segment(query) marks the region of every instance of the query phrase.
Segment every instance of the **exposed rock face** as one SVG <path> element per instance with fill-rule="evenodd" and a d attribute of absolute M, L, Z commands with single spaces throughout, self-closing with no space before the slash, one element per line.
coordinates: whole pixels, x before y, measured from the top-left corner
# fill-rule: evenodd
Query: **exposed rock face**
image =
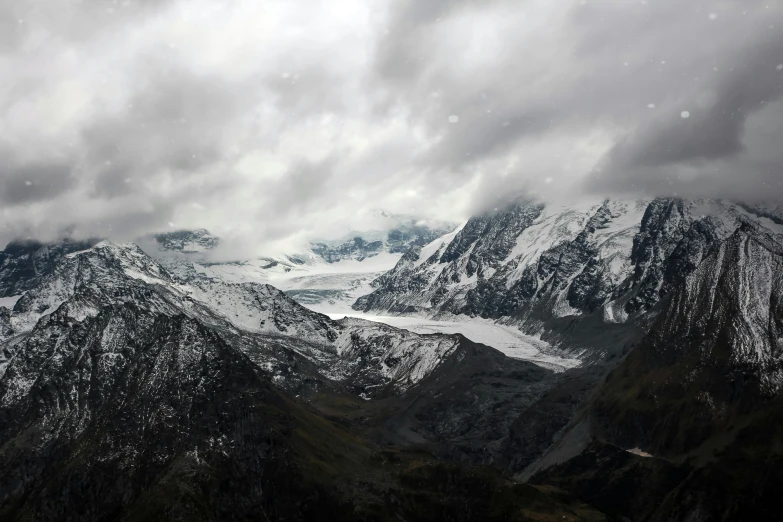
<path fill-rule="evenodd" d="M 783 385 L 783 308 L 780 301 L 783 288 L 783 249 L 780 236 L 775 238 L 759 227 L 744 225 L 725 241 L 713 246 L 696 269 L 674 290 L 670 300 L 641 344 L 606 382 L 605 391 L 596 402 L 594 412 L 611 434 L 624 444 L 634 440 L 654 453 L 689 451 L 732 423 L 735 417 L 745 415 L 778 396 Z"/>
<path fill-rule="evenodd" d="M 193 230 L 181 230 L 153 235 L 154 239 L 162 250 L 184 253 L 193 253 L 206 251 L 216 248 L 219 244 L 219 238 L 212 236 L 206 229 L 197 229 Z"/>
<path fill-rule="evenodd" d="M 95 316 L 78 323 L 62 309 L 46 317 L 20 346 L 0 385 L 0 438 L 2 445 L 0 496 L 6 509 L 14 505 L 15 516 L 46 520 L 74 517 L 83 520 L 113 519 L 120 513 L 162 517 L 161 508 L 174 510 L 182 520 L 205 510 L 214 516 L 250 516 L 265 504 L 262 484 L 274 460 L 280 458 L 286 429 L 284 402 L 259 375 L 248 360 L 192 318 L 161 315 L 132 303 L 108 306 Z M 233 487 L 227 490 L 214 481 L 214 472 Z M 257 485 L 247 484 L 247 476 L 261 480 Z"/>
<path fill-rule="evenodd" d="M 648 338 L 651 349 L 662 364 L 672 364 L 684 359 L 690 353 L 699 353 L 702 359 L 700 366 L 727 377 L 732 390 L 714 388 L 708 384 L 701 390 L 719 394 L 724 399 L 750 391 L 761 396 L 773 396 L 779 393 L 783 380 L 783 247 L 780 241 L 783 236 L 774 237 L 752 225 L 745 225 L 735 232 L 729 239 L 714 246 L 697 268 L 673 294 L 670 305 L 665 309 Z M 732 368 L 743 374 L 743 380 L 734 382 Z"/>
<path fill-rule="evenodd" d="M 406 253 L 395 268 L 374 282 L 376 291 L 359 299 L 353 307 L 358 310 L 395 313 L 422 312 L 432 315 L 459 314 L 504 320 L 518 325 L 528 332 L 560 334 L 564 328 L 594 317 L 607 325 L 648 324 L 657 304 L 695 270 L 711 247 L 726 240 L 742 226 L 755 226 L 773 235 L 783 228 L 767 216 L 769 211 L 754 213 L 744 207 L 720 201 L 690 201 L 662 198 L 651 201 L 605 201 L 573 207 L 558 208 L 527 204 L 518 205 L 501 212 L 472 219 L 458 232 Z"/>
<path fill-rule="evenodd" d="M 87 249 L 94 245 L 99 240 L 73 241 L 68 239 L 58 243 L 46 244 L 31 240 L 9 242 L 4 251 L 0 251 L 0 297 L 6 297 L 18 295 L 35 286 L 40 278 L 51 272 L 63 256 L 70 253 Z"/>

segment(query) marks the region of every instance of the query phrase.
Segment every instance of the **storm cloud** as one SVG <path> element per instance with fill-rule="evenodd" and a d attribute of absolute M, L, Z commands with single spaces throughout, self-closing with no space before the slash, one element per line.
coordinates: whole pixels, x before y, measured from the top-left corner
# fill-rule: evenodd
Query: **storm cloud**
<path fill-rule="evenodd" d="M 361 217 L 376 208 L 456 221 L 519 196 L 547 198 L 586 194 L 635 196 L 674 195 L 783 201 L 783 2 L 777 0 L 616 1 L 478 0 L 299 2 L 242 0 L 0 1 L 0 241 L 23 235 L 47 239 L 65 234 L 126 239 L 167 228 L 204 227 L 262 250 L 361 226 Z"/>

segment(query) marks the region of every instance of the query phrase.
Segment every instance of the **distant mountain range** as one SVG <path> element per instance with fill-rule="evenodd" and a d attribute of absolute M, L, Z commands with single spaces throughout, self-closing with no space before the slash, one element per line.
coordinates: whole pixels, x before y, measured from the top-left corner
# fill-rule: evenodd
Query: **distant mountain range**
<path fill-rule="evenodd" d="M 271 263 L 283 259 L 286 264 L 300 265 L 315 260 L 332 263 L 349 260 L 361 261 L 383 253 L 402 254 L 414 245 L 425 245 L 456 228 L 458 224 L 439 221 L 421 220 L 408 216 L 376 211 L 372 213 L 373 224 L 383 228 L 360 231 L 350 231 L 338 238 L 329 240 L 319 239 L 311 241 L 309 249 L 299 253 L 290 253 L 286 256 L 262 257 Z M 147 235 L 136 241 L 145 248 L 162 256 L 169 254 L 181 254 L 194 256 L 207 253 L 216 249 L 221 245 L 220 239 L 204 229 L 178 230 Z M 234 261 L 248 261 L 245 259 L 238 259 Z"/>
<path fill-rule="evenodd" d="M 456 223 L 441 222 L 429 220 L 424 221 L 402 215 L 392 214 L 377 210 L 373 215 L 378 225 L 384 225 L 383 229 L 372 231 L 356 232 L 347 234 L 344 238 L 330 241 L 320 240 L 314 241 L 311 245 L 312 251 L 330 263 L 351 259 L 360 260 L 377 255 L 382 252 L 387 252 L 391 254 L 403 254 L 413 245 L 423 246 L 452 231 L 457 227 Z"/>
<path fill-rule="evenodd" d="M 340 307 L 348 311 L 355 300 L 369 290 L 369 282 L 394 266 L 403 253 L 412 246 L 426 244 L 455 228 L 456 224 L 431 221 L 423 221 L 406 216 L 376 211 L 371 214 L 372 222 L 379 229 L 351 232 L 336 240 L 312 240 L 309 249 L 270 256 L 260 256 L 248 259 L 232 259 L 230 252 L 221 251 L 221 240 L 204 229 L 174 231 L 148 235 L 139 239 L 138 244 L 177 278 L 183 281 L 198 279 L 238 282 L 270 283 L 285 291 L 300 302 L 311 305 L 340 303 Z"/>

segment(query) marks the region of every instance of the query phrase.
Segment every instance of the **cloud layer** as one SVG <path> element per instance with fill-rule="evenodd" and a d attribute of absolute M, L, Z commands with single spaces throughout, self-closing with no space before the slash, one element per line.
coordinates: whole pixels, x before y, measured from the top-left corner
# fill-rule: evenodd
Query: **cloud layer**
<path fill-rule="evenodd" d="M 203 227 L 265 249 L 358 227 L 372 208 L 457 220 L 524 192 L 549 198 L 583 194 L 668 195 L 783 199 L 783 3 L 777 0 L 623 1 L 477 0 L 298 2 L 244 0 L 28 1 L 0 0 L 0 78 L 0 144 L 0 240 L 29 235 L 45 239 L 65 234 L 125 238 L 171 227 Z"/>

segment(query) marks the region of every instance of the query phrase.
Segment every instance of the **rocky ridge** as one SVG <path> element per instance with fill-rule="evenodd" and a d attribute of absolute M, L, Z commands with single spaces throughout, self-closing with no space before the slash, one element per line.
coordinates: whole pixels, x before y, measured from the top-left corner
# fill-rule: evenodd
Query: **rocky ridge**
<path fill-rule="evenodd" d="M 359 299 L 353 307 L 364 312 L 403 313 L 421 313 L 433 316 L 459 314 L 495 319 L 518 325 L 522 330 L 568 343 L 560 334 L 580 323 L 603 324 L 609 330 L 614 325 L 648 325 L 659 303 L 698 266 L 711 247 L 726 240 L 741 227 L 748 226 L 777 238 L 783 231 L 783 227 L 762 211 L 722 201 L 694 201 L 660 198 L 650 201 L 605 201 L 565 207 L 546 206 L 539 204 L 518 204 L 504 211 L 473 218 L 463 229 L 421 248 L 414 248 L 403 257 L 394 269 L 373 282 L 374 292 Z"/>
<path fill-rule="evenodd" d="M 36 285 L 39 279 L 52 271 L 62 257 L 70 253 L 87 249 L 97 243 L 98 239 L 79 241 L 66 240 L 59 242 L 46 244 L 33 240 L 19 240 L 10 242 L 0 254 L 0 298 L 16 296 Z"/>

